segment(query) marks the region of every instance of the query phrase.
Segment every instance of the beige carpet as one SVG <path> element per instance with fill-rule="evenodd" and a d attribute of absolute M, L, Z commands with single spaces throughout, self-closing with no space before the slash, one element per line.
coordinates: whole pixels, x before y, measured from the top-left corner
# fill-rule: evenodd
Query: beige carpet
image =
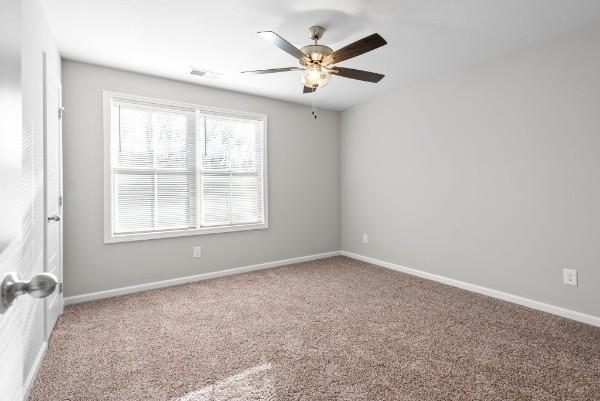
<path fill-rule="evenodd" d="M 68 307 L 60 319 L 50 341 L 49 350 L 31 394 L 30 401 L 140 400 L 191 401 L 254 400 L 488 400 L 600 400 L 600 329 L 342 257 L 328 259 L 179 286 Z"/>

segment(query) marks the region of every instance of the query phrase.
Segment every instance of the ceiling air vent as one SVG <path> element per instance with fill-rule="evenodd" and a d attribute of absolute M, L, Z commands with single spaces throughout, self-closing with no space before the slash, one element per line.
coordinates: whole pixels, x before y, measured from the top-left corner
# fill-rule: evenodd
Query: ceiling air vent
<path fill-rule="evenodd" d="M 222 74 L 210 71 L 192 67 L 190 71 L 190 74 L 196 76 L 208 79 L 215 79 L 221 76 Z"/>

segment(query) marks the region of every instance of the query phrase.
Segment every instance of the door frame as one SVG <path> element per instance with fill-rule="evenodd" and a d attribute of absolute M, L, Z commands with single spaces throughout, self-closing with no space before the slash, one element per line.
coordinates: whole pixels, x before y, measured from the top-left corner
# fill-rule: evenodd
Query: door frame
<path fill-rule="evenodd" d="M 47 53 L 43 51 L 43 183 L 44 215 L 44 246 L 43 250 L 44 266 L 44 271 L 48 272 L 48 249 L 48 201 L 47 165 L 48 161 L 47 152 L 47 129 L 49 121 L 47 98 L 48 95 L 47 90 L 49 82 L 48 77 Z M 57 138 L 59 143 L 58 145 L 59 169 L 59 195 L 61 200 L 59 208 L 61 216 L 63 213 L 63 157 L 62 134 L 62 87 L 60 79 L 56 79 L 59 84 L 57 89 L 58 93 L 58 106 L 56 113 L 60 113 Z M 59 277 L 57 277 L 59 284 L 56 301 L 59 305 L 60 315 L 64 310 L 64 300 L 62 288 L 63 284 L 63 220 L 59 221 Z M 44 324 L 45 340 L 49 339 L 52 329 L 50 326 L 48 313 L 49 307 L 49 298 L 44 298 Z"/>

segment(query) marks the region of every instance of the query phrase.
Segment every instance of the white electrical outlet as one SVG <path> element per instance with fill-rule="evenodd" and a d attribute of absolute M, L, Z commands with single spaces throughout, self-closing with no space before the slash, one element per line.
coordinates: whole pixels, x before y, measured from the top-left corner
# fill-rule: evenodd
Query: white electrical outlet
<path fill-rule="evenodd" d="M 366 244 L 367 243 L 369 242 L 368 238 L 368 234 L 367 233 L 363 233 L 362 236 L 362 242 Z"/>
<path fill-rule="evenodd" d="M 201 246 L 194 246 L 193 249 L 193 257 L 198 258 L 199 256 L 200 258 L 202 254 L 201 250 Z"/>
<path fill-rule="evenodd" d="M 578 284 L 578 278 L 577 271 L 573 269 L 563 269 L 563 283 L 568 285 L 577 286 Z"/>

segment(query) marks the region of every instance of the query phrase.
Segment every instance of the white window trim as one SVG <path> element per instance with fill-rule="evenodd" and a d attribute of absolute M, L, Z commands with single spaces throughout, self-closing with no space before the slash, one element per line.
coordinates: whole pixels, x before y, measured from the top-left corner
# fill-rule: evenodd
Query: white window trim
<path fill-rule="evenodd" d="M 242 231 L 264 229 L 268 229 L 268 174 L 267 161 L 268 157 L 267 130 L 267 115 L 205 106 L 189 103 L 153 98 L 111 91 L 103 91 L 104 170 L 104 243 L 114 243 L 164 238 L 169 238 Z M 170 230 L 162 232 L 119 234 L 113 234 L 112 207 L 112 185 L 111 160 L 111 143 L 112 135 L 111 131 L 112 113 L 111 102 L 115 100 L 131 101 L 198 110 L 202 112 L 211 112 L 239 117 L 245 117 L 262 120 L 264 132 L 263 143 L 263 205 L 264 223 L 223 226 L 194 229 Z"/>

